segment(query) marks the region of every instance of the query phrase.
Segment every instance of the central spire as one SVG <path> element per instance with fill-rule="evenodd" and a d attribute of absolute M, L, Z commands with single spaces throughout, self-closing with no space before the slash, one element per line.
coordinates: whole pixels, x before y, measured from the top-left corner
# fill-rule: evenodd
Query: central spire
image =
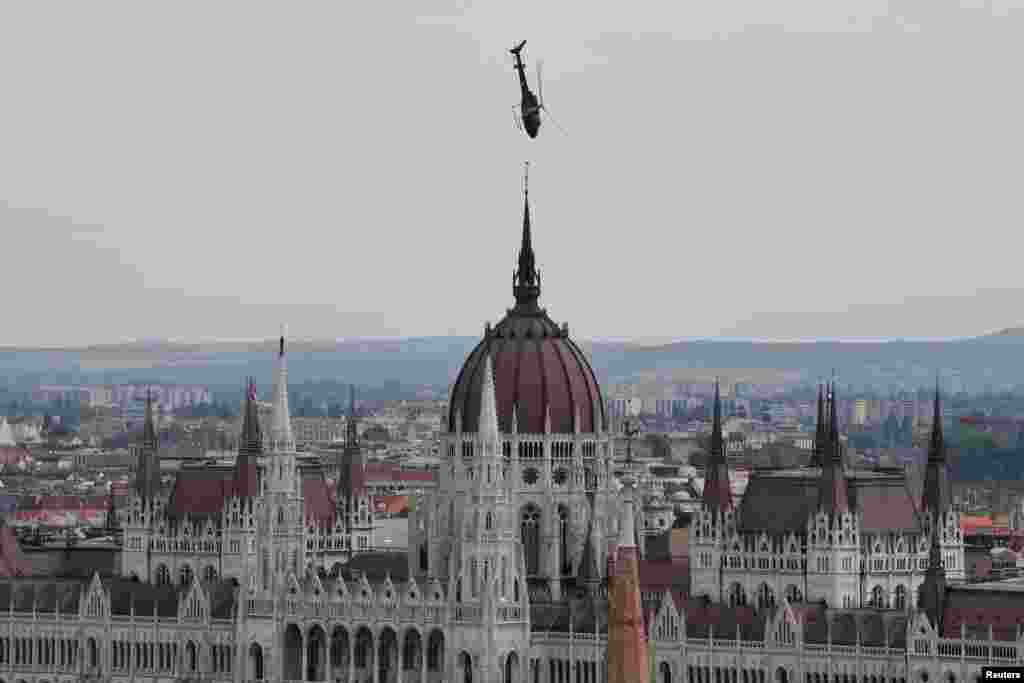
<path fill-rule="evenodd" d="M 529 162 L 526 162 L 524 174 L 524 210 L 522 238 L 518 259 L 518 267 L 514 274 L 514 291 L 517 307 L 536 307 L 540 292 L 540 274 L 536 268 L 535 257 L 532 245 L 529 198 L 528 197 L 528 182 Z"/>
<path fill-rule="evenodd" d="M 293 452 L 295 447 L 290 422 L 290 413 L 288 397 L 287 370 L 285 351 L 285 330 L 283 325 L 279 342 L 279 349 L 277 375 L 274 390 L 270 439 L 271 450 L 282 452 Z"/>

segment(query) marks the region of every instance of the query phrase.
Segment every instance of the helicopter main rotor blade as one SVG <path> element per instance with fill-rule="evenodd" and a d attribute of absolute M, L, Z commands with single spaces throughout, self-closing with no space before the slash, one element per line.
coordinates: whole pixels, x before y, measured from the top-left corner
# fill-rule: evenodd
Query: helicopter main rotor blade
<path fill-rule="evenodd" d="M 543 108 L 543 87 L 542 72 L 543 60 L 539 60 L 537 63 L 538 94 L 538 100 L 541 108 Z"/>
<path fill-rule="evenodd" d="M 567 137 L 568 133 L 566 129 L 552 116 L 549 110 L 546 106 L 541 105 L 540 109 L 541 108 L 545 115 L 559 130 L 563 135 Z"/>

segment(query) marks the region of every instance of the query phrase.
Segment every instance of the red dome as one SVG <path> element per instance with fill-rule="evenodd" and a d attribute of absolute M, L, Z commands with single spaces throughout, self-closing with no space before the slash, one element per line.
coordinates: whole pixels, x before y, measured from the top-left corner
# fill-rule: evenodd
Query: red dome
<path fill-rule="evenodd" d="M 604 405 L 596 378 L 583 352 L 543 311 L 533 317 L 514 310 L 472 351 L 463 367 L 451 393 L 449 416 L 449 431 L 456 431 L 458 415 L 464 432 L 477 432 L 485 353 L 490 352 L 494 369 L 499 428 L 504 433 L 512 432 L 514 405 L 518 432 L 538 434 L 545 431 L 545 411 L 550 410 L 551 433 L 574 433 L 577 410 L 580 418 L 579 432 L 590 433 L 603 429 L 605 422 Z"/>
<path fill-rule="evenodd" d="M 561 328 L 537 304 L 540 292 L 540 275 L 536 268 L 531 240 L 529 205 L 527 200 L 524 215 L 522 244 L 514 279 L 515 306 L 493 330 L 488 330 L 480 344 L 472 351 L 459 374 L 450 396 L 448 427 L 453 433 L 461 425 L 464 432 L 478 432 L 485 353 L 490 353 L 494 370 L 499 428 L 503 433 L 513 432 L 513 410 L 516 416 L 518 433 L 545 433 L 546 412 L 550 412 L 550 433 L 592 433 L 604 430 L 606 423 L 604 403 L 593 371 L 583 352 L 569 337 L 567 327 Z M 580 425 L 575 424 L 577 413 Z"/>

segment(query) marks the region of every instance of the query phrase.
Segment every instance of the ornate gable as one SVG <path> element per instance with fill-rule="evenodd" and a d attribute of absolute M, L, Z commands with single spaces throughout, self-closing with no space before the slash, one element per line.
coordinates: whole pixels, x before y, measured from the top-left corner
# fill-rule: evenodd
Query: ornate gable
<path fill-rule="evenodd" d="M 444 604 L 445 600 L 445 594 L 440 581 L 435 577 L 428 587 L 427 598 L 428 602 L 436 606 Z"/>
<path fill-rule="evenodd" d="M 95 572 L 82 600 L 80 606 L 80 617 L 85 619 L 98 620 L 103 620 L 108 617 L 110 608 L 109 597 L 101 582 L 98 572 Z"/>
<path fill-rule="evenodd" d="M 662 599 L 655 618 L 653 632 L 654 639 L 661 641 L 676 642 L 680 640 L 684 625 L 677 610 L 670 591 L 666 590 L 662 595 Z"/>
<path fill-rule="evenodd" d="M 355 598 L 357 602 L 367 606 L 372 605 L 375 596 L 373 590 L 364 573 L 359 581 Z"/>
<path fill-rule="evenodd" d="M 403 598 L 404 604 L 417 605 L 421 603 L 423 597 L 420 589 L 414 578 L 410 577 L 405 587 Z"/>
<path fill-rule="evenodd" d="M 793 609 L 788 599 L 784 595 L 778 608 L 772 616 L 767 619 L 766 639 L 776 645 L 783 646 L 794 646 L 802 632 L 803 621 L 799 614 Z"/>
<path fill-rule="evenodd" d="M 908 621 L 908 631 L 907 636 L 908 642 L 913 639 L 930 639 L 936 637 L 936 631 L 924 611 L 915 611 L 914 617 Z"/>
<path fill-rule="evenodd" d="M 180 600 L 179 605 L 179 619 L 190 621 L 206 621 L 209 615 L 209 604 L 208 597 L 198 579 L 198 576 L 194 575 L 192 583 L 190 587 Z"/>

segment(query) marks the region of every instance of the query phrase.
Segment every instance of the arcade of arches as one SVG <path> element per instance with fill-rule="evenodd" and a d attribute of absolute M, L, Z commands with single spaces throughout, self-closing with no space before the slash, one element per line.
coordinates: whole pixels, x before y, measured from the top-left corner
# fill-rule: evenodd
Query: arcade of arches
<path fill-rule="evenodd" d="M 292 622 L 285 628 L 283 656 L 283 678 L 287 681 L 342 681 L 346 683 L 369 681 L 376 683 L 447 683 L 444 676 L 445 658 L 445 637 L 439 628 L 430 629 L 425 637 L 417 628 L 407 628 L 401 635 L 390 627 L 384 627 L 376 633 L 368 627 L 324 626 L 316 624 L 303 631 Z M 255 644 L 250 652 L 250 671 L 263 670 L 262 653 Z"/>
<path fill-rule="evenodd" d="M 666 661 L 658 663 L 656 683 L 691 683 L 800 683 L 800 677 L 779 666 L 772 675 L 762 668 L 740 669 L 731 667 L 687 666 L 685 672 L 685 678 Z M 875 675 L 865 675 L 859 676 L 835 673 L 831 674 L 806 672 L 803 683 L 908 683 L 906 678 Z M 949 677 L 942 683 L 957 683 L 955 678 Z M 925 679 L 920 683 L 928 683 Z"/>

